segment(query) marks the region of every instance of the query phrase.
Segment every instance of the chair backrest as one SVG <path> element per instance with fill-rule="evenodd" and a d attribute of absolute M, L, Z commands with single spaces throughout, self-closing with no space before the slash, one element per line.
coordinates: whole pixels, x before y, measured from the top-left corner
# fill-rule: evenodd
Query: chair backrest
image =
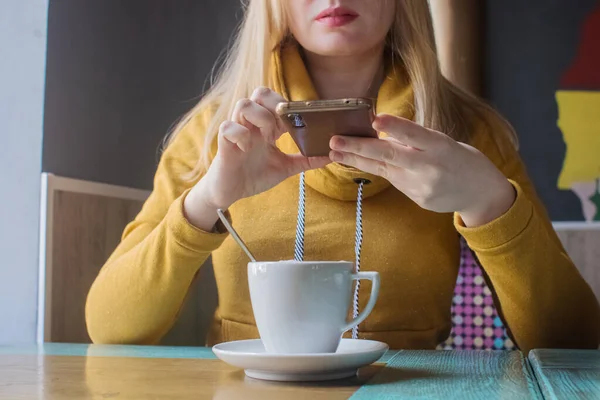
<path fill-rule="evenodd" d="M 84 307 L 88 291 L 101 267 L 119 242 L 125 225 L 137 214 L 149 193 L 145 191 L 61 177 L 50 174 L 42 174 L 40 233 L 40 244 L 38 310 L 38 342 L 63 342 L 86 343 L 90 342 L 85 323 Z"/>
<path fill-rule="evenodd" d="M 90 343 L 90 339 L 87 333 L 84 310 L 87 294 L 100 269 L 120 241 L 124 227 L 136 216 L 149 194 L 147 191 L 56 176 L 52 174 L 42 174 L 42 195 L 41 204 L 39 285 L 38 304 L 38 342 Z M 174 326 L 160 343 L 167 345 L 204 345 L 205 337 L 217 304 L 217 292 L 211 265 L 209 261 L 201 269 L 195 282 L 190 289 L 185 303 Z"/>
<path fill-rule="evenodd" d="M 507 334 L 503 322 L 497 312 L 490 289 L 487 284 L 479 262 L 465 241 L 461 237 L 461 260 L 451 309 L 453 326 L 450 336 L 446 341 L 438 346 L 439 349 L 464 349 L 509 350 L 517 348 Z M 595 293 L 600 299 L 600 247 L 596 245 L 600 242 L 600 225 L 596 223 L 555 223 L 554 227 L 566 250 L 581 274 Z"/>
<path fill-rule="evenodd" d="M 461 240 L 461 250 L 460 265 L 451 309 L 453 326 L 449 337 L 444 343 L 440 344 L 439 349 L 473 349 L 496 350 L 512 350 L 516 347 L 507 334 L 503 323 L 496 309 L 491 291 L 486 282 L 484 275 L 477 259 L 462 237 Z"/>
<path fill-rule="evenodd" d="M 566 222 L 554 224 L 555 229 L 565 249 L 583 277 L 591 287 L 598 299 L 600 298 L 600 221 L 596 221 L 591 223 L 576 222 L 572 223 Z"/>

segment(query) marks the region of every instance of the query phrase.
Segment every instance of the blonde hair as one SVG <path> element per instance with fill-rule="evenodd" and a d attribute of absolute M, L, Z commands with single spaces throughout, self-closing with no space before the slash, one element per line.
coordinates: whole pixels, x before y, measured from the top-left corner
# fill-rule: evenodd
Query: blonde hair
<path fill-rule="evenodd" d="M 516 144 L 516 137 L 510 125 L 491 108 L 480 100 L 453 85 L 441 73 L 436 50 L 433 28 L 428 2 L 421 0 L 390 0 L 396 2 L 396 16 L 386 40 L 386 54 L 391 54 L 393 62 L 399 62 L 407 72 L 414 94 L 415 122 L 429 128 L 444 132 L 456 140 L 468 142 L 474 118 L 487 123 L 492 119 L 499 123 Z M 180 120 L 168 137 L 167 144 L 171 142 L 197 114 L 208 111 L 210 115 L 206 128 L 203 148 L 195 168 L 189 178 L 196 178 L 208 168 L 215 154 L 219 124 L 230 118 L 237 100 L 249 97 L 256 87 L 271 86 L 271 56 L 290 37 L 285 6 L 286 0 L 242 0 L 245 13 L 245 18 L 235 33 L 234 39 L 221 67 L 209 90 L 197 105 Z"/>

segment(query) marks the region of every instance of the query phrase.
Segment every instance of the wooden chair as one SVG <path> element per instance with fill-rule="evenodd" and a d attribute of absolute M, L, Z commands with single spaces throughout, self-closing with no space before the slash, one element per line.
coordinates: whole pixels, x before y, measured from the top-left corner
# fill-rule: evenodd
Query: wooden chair
<path fill-rule="evenodd" d="M 474 349 L 497 350 L 512 350 L 516 347 L 508 336 L 503 323 L 494 304 L 492 293 L 486 282 L 481 268 L 477 259 L 464 240 L 461 237 L 461 250 L 460 265 L 452 305 L 452 330 L 447 340 L 438 346 L 439 349 Z"/>
<path fill-rule="evenodd" d="M 461 262 L 453 299 L 452 310 L 453 325 L 449 338 L 437 347 L 441 349 L 473 349 L 496 350 L 513 350 L 516 346 L 507 335 L 506 330 L 494 304 L 491 292 L 485 281 L 480 265 L 473 253 L 468 247 L 463 239 L 461 239 Z M 596 224 L 576 223 L 556 223 L 555 228 L 564 245 L 567 252 L 598 298 L 600 298 L 600 245 L 600 230 Z"/>
<path fill-rule="evenodd" d="M 84 314 L 86 297 L 90 287 L 102 266 L 119 242 L 124 228 L 137 214 L 150 192 L 140 190 L 61 177 L 50 174 L 42 174 L 42 187 L 40 237 L 38 312 L 37 342 L 56 342 L 89 343 Z M 178 322 L 163 341 L 164 344 L 179 345 L 203 345 L 206 331 L 216 306 L 216 289 L 210 263 L 202 268 L 198 281 L 191 290 Z"/>

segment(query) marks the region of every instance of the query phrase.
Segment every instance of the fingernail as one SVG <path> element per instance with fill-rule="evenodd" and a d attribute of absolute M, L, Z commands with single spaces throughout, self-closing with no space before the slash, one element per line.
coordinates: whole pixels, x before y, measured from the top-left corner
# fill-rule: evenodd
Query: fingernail
<path fill-rule="evenodd" d="M 338 136 L 334 136 L 331 140 L 331 142 L 330 144 L 333 149 L 337 149 L 339 150 L 343 149 L 346 144 L 346 142 L 342 137 Z"/>
<path fill-rule="evenodd" d="M 343 154 L 339 152 L 333 151 L 331 151 L 330 154 L 330 159 L 335 162 L 339 162 L 343 161 Z"/>

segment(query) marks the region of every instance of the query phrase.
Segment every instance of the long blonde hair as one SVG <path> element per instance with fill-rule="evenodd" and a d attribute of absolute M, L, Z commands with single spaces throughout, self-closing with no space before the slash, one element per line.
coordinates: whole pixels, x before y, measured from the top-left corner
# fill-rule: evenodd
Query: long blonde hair
<path fill-rule="evenodd" d="M 429 128 L 444 132 L 456 140 L 468 142 L 473 119 L 478 116 L 483 122 L 493 118 L 502 124 L 515 144 L 516 137 L 509 124 L 482 101 L 458 88 L 442 76 L 438 60 L 431 17 L 428 2 L 423 0 L 396 0 L 396 16 L 386 40 L 387 52 L 406 70 L 414 92 L 415 122 Z M 243 21 L 235 33 L 234 39 L 220 70 L 208 91 L 197 105 L 180 120 L 168 137 L 167 144 L 171 142 L 197 114 L 209 111 L 210 117 L 206 128 L 203 148 L 195 168 L 189 178 L 196 178 L 208 168 L 215 153 L 219 125 L 230 117 L 237 100 L 249 97 L 256 87 L 271 86 L 271 56 L 290 35 L 284 0 L 242 0 L 245 16 Z"/>

